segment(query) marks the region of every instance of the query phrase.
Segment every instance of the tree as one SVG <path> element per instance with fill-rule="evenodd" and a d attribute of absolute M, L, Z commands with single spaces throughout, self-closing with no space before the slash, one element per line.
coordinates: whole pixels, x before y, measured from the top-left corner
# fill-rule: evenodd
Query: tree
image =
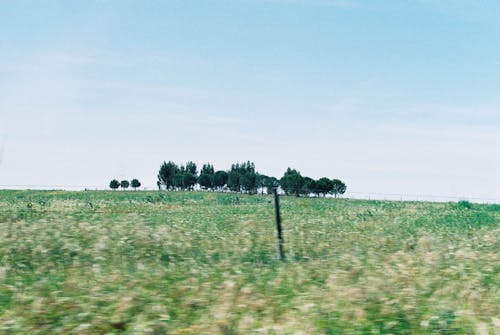
<path fill-rule="evenodd" d="M 204 164 L 200 172 L 200 174 L 198 178 L 198 183 L 202 188 L 207 189 L 212 189 L 214 186 L 214 174 L 215 174 L 213 165 L 209 164 Z"/>
<path fill-rule="evenodd" d="M 205 174 L 200 174 L 200 176 L 198 178 L 198 184 L 204 189 L 211 189 L 213 185 L 213 183 L 212 179 L 209 175 Z"/>
<path fill-rule="evenodd" d="M 334 196 L 336 198 L 340 195 L 344 194 L 346 191 L 346 185 L 342 181 L 337 179 L 333 179 L 332 182 L 332 188 L 331 192 Z"/>
<path fill-rule="evenodd" d="M 137 179 L 132 179 L 131 183 L 131 187 L 135 189 L 133 190 L 135 190 L 141 186 L 141 184 L 139 180 Z"/>
<path fill-rule="evenodd" d="M 197 174 L 197 166 L 194 162 L 190 161 L 186 163 L 186 168 L 185 166 L 186 173 L 189 173 L 196 176 Z"/>
<path fill-rule="evenodd" d="M 192 190 L 197 182 L 197 167 L 195 163 L 191 161 L 188 161 L 185 166 L 181 166 L 180 172 L 181 176 L 180 181 L 181 179 L 180 188 L 184 190 L 186 189 L 191 190 Z"/>
<path fill-rule="evenodd" d="M 329 178 L 323 177 L 324 178 L 320 178 L 316 183 L 316 187 L 318 192 L 318 194 L 323 194 L 323 196 L 324 196 L 332 191 L 333 186 L 332 182 Z"/>
<path fill-rule="evenodd" d="M 308 196 L 311 194 L 317 194 L 318 192 L 317 193 L 316 181 L 313 179 L 309 177 L 304 177 L 304 183 L 303 187 L 302 192 L 304 195 Z"/>
<path fill-rule="evenodd" d="M 278 180 L 274 177 L 269 176 L 257 173 L 257 187 L 261 189 L 261 193 L 264 194 L 265 191 L 268 195 L 273 193 L 273 188 L 280 186 L 279 185 Z"/>
<path fill-rule="evenodd" d="M 175 175 L 179 172 L 179 167 L 174 163 L 170 161 L 168 163 L 164 162 L 163 163 L 160 167 L 160 169 L 158 175 L 158 181 L 165 186 L 165 189 L 168 190 L 172 189 L 174 186 L 173 180 Z"/>
<path fill-rule="evenodd" d="M 174 189 L 179 189 L 184 190 L 185 188 L 184 178 L 186 171 L 185 166 L 183 165 L 181 165 L 175 172 L 172 178 L 172 185 Z"/>
<path fill-rule="evenodd" d="M 120 184 L 118 181 L 119 180 L 114 179 L 110 181 L 109 187 L 114 190 L 115 190 L 119 188 Z"/>
<path fill-rule="evenodd" d="M 194 174 L 187 172 L 186 172 L 183 177 L 184 188 L 189 190 L 193 190 L 197 182 L 197 176 Z"/>
<path fill-rule="evenodd" d="M 197 168 L 195 163 L 190 161 L 186 163 L 186 166 L 182 165 L 175 170 L 172 179 L 172 184 L 173 188 L 184 190 L 188 189 L 192 190 L 197 182 Z"/>
<path fill-rule="evenodd" d="M 298 171 L 294 169 L 288 168 L 280 180 L 280 185 L 287 195 L 292 194 L 299 196 L 302 190 L 304 183 L 304 179 Z"/>
<path fill-rule="evenodd" d="M 243 190 L 251 194 L 255 194 L 257 191 L 257 174 L 255 169 L 255 165 L 253 162 L 247 161 L 248 162 L 241 164 L 240 183 L 241 185 Z"/>
<path fill-rule="evenodd" d="M 251 194 L 255 194 L 257 191 L 257 176 L 255 172 L 247 172 L 249 173 L 245 173 L 240 176 L 240 182 L 243 190 Z"/>
<path fill-rule="evenodd" d="M 255 164 L 249 161 L 245 163 L 238 163 L 232 164 L 231 169 L 228 173 L 227 185 L 231 191 L 238 192 L 244 191 L 250 193 L 256 193 L 257 185 L 257 175 L 255 171 Z"/>
<path fill-rule="evenodd" d="M 214 187 L 215 187 L 220 190 L 226 185 L 228 178 L 228 173 L 225 171 L 219 170 L 221 171 L 216 171 L 214 174 L 214 178 L 213 183 Z"/>
<path fill-rule="evenodd" d="M 267 178 L 269 178 L 268 176 L 261 174 L 257 173 L 256 176 L 256 181 L 257 189 L 258 187 L 261 191 L 261 193 L 263 196 Z"/>
<path fill-rule="evenodd" d="M 228 178 L 227 179 L 227 185 L 230 190 L 234 192 L 240 192 L 241 190 L 241 184 L 240 180 L 241 172 L 241 168 L 239 163 L 235 163 L 237 164 L 232 164 L 230 171 L 227 174 Z"/>
<path fill-rule="evenodd" d="M 267 194 L 272 194 L 274 189 L 278 187 L 279 186 L 279 182 L 278 179 L 272 176 L 268 176 L 264 181 L 264 187 L 266 187 Z"/>
<path fill-rule="evenodd" d="M 127 180 L 122 180 L 120 183 L 120 187 L 123 189 L 127 189 L 130 185 L 130 182 Z"/>

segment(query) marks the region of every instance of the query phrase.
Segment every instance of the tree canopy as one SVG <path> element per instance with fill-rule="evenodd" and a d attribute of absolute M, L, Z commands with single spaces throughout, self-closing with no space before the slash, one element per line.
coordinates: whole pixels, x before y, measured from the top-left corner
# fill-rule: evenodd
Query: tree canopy
<path fill-rule="evenodd" d="M 174 176 L 178 173 L 179 169 L 177 165 L 174 162 L 170 161 L 167 163 L 168 162 L 163 162 L 163 163 L 160 167 L 160 169 L 158 175 L 158 180 L 160 183 L 162 185 L 168 190 L 172 189 L 174 185 Z"/>
<path fill-rule="evenodd" d="M 294 169 L 288 168 L 280 180 L 280 185 L 281 187 L 287 195 L 292 194 L 299 196 L 301 192 L 304 185 L 304 179 L 298 171 Z"/>
<path fill-rule="evenodd" d="M 337 179 L 333 179 L 332 182 L 333 186 L 332 187 L 331 193 L 336 197 L 338 197 L 338 195 L 341 195 L 345 193 L 347 188 L 347 186 L 342 181 Z"/>
<path fill-rule="evenodd" d="M 319 194 L 323 194 L 321 195 L 325 196 L 331 192 L 333 188 L 333 182 L 329 178 L 323 177 L 318 180 L 316 184 L 317 192 Z"/>
<path fill-rule="evenodd" d="M 130 182 L 127 180 L 122 180 L 120 183 L 120 187 L 123 189 L 127 189 L 130 185 Z"/>
<path fill-rule="evenodd" d="M 213 184 L 216 189 L 220 190 L 224 189 L 223 188 L 226 184 L 228 180 L 228 174 L 226 171 L 218 170 L 220 171 L 216 171 L 214 175 L 214 180 Z"/>
<path fill-rule="evenodd" d="M 131 187 L 135 189 L 133 190 L 135 190 L 141 186 L 141 184 L 139 180 L 137 179 L 132 179 L 131 183 Z"/>
<path fill-rule="evenodd" d="M 204 190 L 210 190 L 227 191 L 252 194 L 265 192 L 271 193 L 274 188 L 278 187 L 288 195 L 302 196 L 321 195 L 325 196 L 331 193 L 335 198 L 345 193 L 347 188 L 344 182 L 338 179 L 331 179 L 323 177 L 316 180 L 307 176 L 302 176 L 298 170 L 289 167 L 280 179 L 262 174 L 256 171 L 255 164 L 250 161 L 233 163 L 228 171 L 220 170 L 216 170 L 212 164 L 208 163 L 204 163 L 198 175 L 197 164 L 189 160 L 185 165 L 178 165 L 172 161 L 166 162 L 164 161 L 161 165 L 158 174 L 158 186 L 159 190 L 164 189 L 169 191 L 176 190 L 193 190 L 197 188 Z M 136 188 L 135 184 L 133 179 L 132 187 Z"/>
<path fill-rule="evenodd" d="M 119 180 L 114 179 L 110 181 L 109 187 L 114 190 L 118 189 L 120 185 L 121 184 L 117 181 Z"/>
<path fill-rule="evenodd" d="M 203 165 L 198 178 L 198 183 L 202 188 L 207 189 L 213 189 L 214 185 L 215 174 L 213 165 L 212 165 L 208 163 Z"/>

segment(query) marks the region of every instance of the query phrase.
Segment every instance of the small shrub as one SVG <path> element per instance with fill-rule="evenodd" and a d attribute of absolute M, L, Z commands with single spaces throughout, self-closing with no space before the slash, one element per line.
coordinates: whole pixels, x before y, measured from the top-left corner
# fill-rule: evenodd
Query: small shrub
<path fill-rule="evenodd" d="M 461 200 L 456 204 L 456 208 L 459 209 L 470 209 L 472 208 L 472 204 L 469 201 L 465 200 Z"/>

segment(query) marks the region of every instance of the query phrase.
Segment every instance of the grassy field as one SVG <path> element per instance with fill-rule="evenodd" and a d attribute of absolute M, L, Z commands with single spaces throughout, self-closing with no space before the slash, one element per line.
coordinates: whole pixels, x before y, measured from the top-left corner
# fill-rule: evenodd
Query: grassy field
<path fill-rule="evenodd" d="M 500 334 L 500 205 L 481 205 L 462 203 L 395 202 L 281 197 L 287 262 L 277 262 L 273 206 L 270 197 L 211 193 L 0 191 L 0 334 L 481 334 Z"/>

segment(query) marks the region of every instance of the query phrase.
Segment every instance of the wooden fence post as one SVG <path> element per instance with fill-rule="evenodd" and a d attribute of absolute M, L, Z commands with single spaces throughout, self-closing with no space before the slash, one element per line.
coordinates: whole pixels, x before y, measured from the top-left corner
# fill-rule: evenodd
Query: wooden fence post
<path fill-rule="evenodd" d="M 284 242 L 281 223 L 280 207 L 279 202 L 279 197 L 277 187 L 275 187 L 273 191 L 274 195 L 275 209 L 275 219 L 277 232 L 278 246 L 278 258 L 283 261 L 285 260 L 284 246 Z"/>

